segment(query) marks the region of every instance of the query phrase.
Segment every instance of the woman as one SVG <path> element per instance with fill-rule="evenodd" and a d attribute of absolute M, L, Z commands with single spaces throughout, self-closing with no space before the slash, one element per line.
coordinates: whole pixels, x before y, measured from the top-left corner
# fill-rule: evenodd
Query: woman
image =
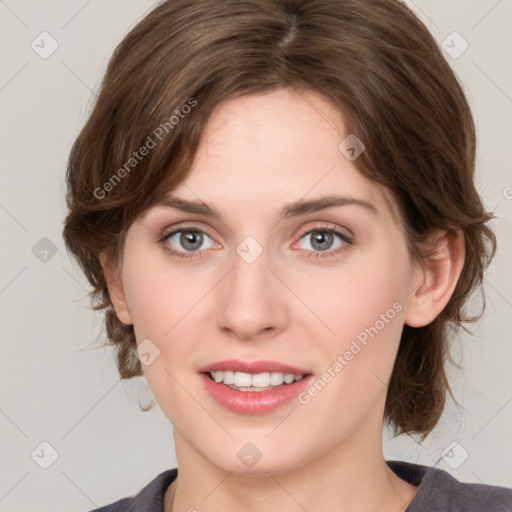
<path fill-rule="evenodd" d="M 266 510 L 378 511 L 487 510 L 512 507 L 512 489 L 461 483 L 440 469 L 384 459 L 382 451 L 383 422 L 401 433 L 429 435 L 440 417 L 449 388 L 443 366 L 450 341 L 448 328 L 467 321 L 462 309 L 472 291 L 479 286 L 495 250 L 495 238 L 487 223 L 493 216 L 485 211 L 474 184 L 475 133 L 469 106 L 454 75 L 426 27 L 397 0 L 262 0 L 255 1 L 174 0 L 163 2 L 134 27 L 114 52 L 93 112 L 72 148 L 67 175 L 69 212 L 64 229 L 64 239 L 94 288 L 95 309 L 105 308 L 108 340 L 117 347 L 118 367 L 122 379 L 144 374 L 158 403 L 173 426 L 178 467 L 160 474 L 137 495 L 97 510 L 193 511 Z"/>

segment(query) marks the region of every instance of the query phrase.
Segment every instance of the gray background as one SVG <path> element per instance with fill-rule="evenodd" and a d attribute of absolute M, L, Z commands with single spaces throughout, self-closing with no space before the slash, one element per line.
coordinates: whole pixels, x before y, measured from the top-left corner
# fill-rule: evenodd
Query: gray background
<path fill-rule="evenodd" d="M 137 492 L 161 471 L 176 466 L 171 425 L 158 407 L 146 414 L 139 411 L 138 400 L 146 404 L 151 395 L 144 381 L 120 382 L 110 348 L 90 349 L 89 343 L 103 341 L 102 314 L 92 312 L 89 306 L 87 281 L 65 250 L 61 235 L 65 210 L 63 181 L 67 157 L 72 143 L 86 119 L 111 52 L 126 33 L 155 3 L 148 0 L 62 0 L 58 1 L 0 0 L 1 67 L 0 84 L 0 160 L 1 164 L 0 217 L 2 237 L 0 291 L 1 322 L 0 395 L 0 511 L 85 511 Z M 394 438 L 385 432 L 385 457 L 432 465 L 446 470 L 461 480 L 512 486 L 512 304 L 511 281 L 512 145 L 511 0 L 415 0 L 408 3 L 452 56 L 448 58 L 463 83 L 475 115 L 479 136 L 478 159 L 478 186 L 486 204 L 498 216 L 494 224 L 500 247 L 484 283 L 489 307 L 472 335 L 462 334 L 453 349 L 463 368 L 450 371 L 454 390 L 463 410 L 450 404 L 434 433 L 420 445 L 411 437 Z M 39 52 L 51 50 L 51 40 L 39 34 L 46 30 L 58 44 L 58 49 L 44 60 L 30 45 L 34 40 Z M 52 449 L 41 442 L 49 443 L 58 456 L 46 470 L 40 466 L 52 462 Z M 444 450 L 456 441 L 456 448 L 442 456 Z"/>

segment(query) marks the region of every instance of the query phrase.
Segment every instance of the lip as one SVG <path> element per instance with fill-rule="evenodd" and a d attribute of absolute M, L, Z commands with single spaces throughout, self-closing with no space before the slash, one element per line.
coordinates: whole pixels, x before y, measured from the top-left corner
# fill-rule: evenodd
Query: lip
<path fill-rule="evenodd" d="M 315 376 L 310 375 L 290 384 L 285 384 L 278 386 L 271 390 L 251 392 L 247 391 L 241 391 L 230 388 L 223 384 L 215 382 L 207 374 L 203 373 L 199 375 L 203 381 L 208 394 L 219 404 L 225 408 L 236 413 L 248 415 L 253 415 L 269 413 L 289 402 L 302 391 L 309 386 Z"/>
<path fill-rule="evenodd" d="M 278 372 L 299 375 L 311 374 L 312 372 L 308 370 L 269 360 L 243 361 L 234 359 L 216 362 L 205 366 L 197 370 L 201 373 L 204 373 L 227 370 L 255 374 L 269 372 Z"/>

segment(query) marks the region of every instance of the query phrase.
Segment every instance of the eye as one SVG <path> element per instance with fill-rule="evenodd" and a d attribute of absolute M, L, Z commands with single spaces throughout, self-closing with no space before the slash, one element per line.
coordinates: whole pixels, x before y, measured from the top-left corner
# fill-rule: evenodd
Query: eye
<path fill-rule="evenodd" d="M 309 237 L 310 242 L 305 244 L 307 247 L 301 247 L 309 252 L 308 257 L 325 258 L 334 256 L 339 254 L 353 244 L 352 239 L 348 236 L 334 228 L 327 226 L 323 226 L 311 229 L 301 235 L 300 240 L 307 240 Z M 336 245 L 336 238 L 338 239 L 338 243 Z M 325 255 L 321 253 L 326 253 Z"/>
<path fill-rule="evenodd" d="M 203 251 L 215 246 L 215 244 L 210 236 L 204 231 L 194 226 L 184 226 L 164 234 L 158 241 L 163 247 L 164 251 L 172 256 L 182 259 L 191 259 L 197 257 L 201 257 Z M 300 236 L 300 240 L 305 240 L 310 239 L 310 242 L 299 248 L 304 249 L 308 258 L 326 258 L 335 256 L 348 249 L 354 243 L 351 237 L 330 226 L 320 226 L 305 232 Z"/>
<path fill-rule="evenodd" d="M 204 250 L 212 247 L 214 245 L 212 244 L 204 246 L 206 239 L 212 240 L 208 234 L 195 227 L 190 226 L 186 227 L 182 227 L 164 235 L 159 240 L 166 252 L 174 256 L 187 259 L 193 258 L 195 253 L 199 253 Z M 178 247 L 178 250 L 177 250 L 172 247 Z"/>

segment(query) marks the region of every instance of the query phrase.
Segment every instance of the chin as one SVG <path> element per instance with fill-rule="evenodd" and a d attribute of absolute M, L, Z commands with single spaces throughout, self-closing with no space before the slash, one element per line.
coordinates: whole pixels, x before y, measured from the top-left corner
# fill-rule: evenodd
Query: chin
<path fill-rule="evenodd" d="M 207 453 L 203 452 L 203 456 L 220 469 L 226 472 L 230 472 L 242 476 L 264 476 L 268 477 L 268 473 L 275 475 L 284 474 L 299 468 L 306 463 L 308 458 L 305 453 L 300 454 L 297 446 L 288 443 L 288 450 L 284 453 L 282 444 L 273 445 L 267 441 L 262 443 L 246 441 L 241 443 L 235 443 L 236 447 L 232 445 L 217 453 Z"/>

